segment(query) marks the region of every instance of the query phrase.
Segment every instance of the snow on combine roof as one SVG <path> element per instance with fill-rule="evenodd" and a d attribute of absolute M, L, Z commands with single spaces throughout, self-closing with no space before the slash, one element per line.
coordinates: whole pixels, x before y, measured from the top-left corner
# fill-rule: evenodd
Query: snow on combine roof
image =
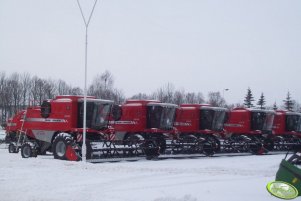
<path fill-rule="evenodd" d="M 216 107 L 212 106 L 209 104 L 181 104 L 180 107 L 191 108 L 198 108 L 199 106 L 199 109 L 208 109 L 218 111 L 216 110 L 220 111 L 223 110 L 221 111 L 226 111 L 229 109 L 221 107 Z"/>
<path fill-rule="evenodd" d="M 235 108 L 231 110 L 234 111 L 239 111 L 240 110 L 254 112 L 262 112 L 271 113 L 275 113 L 275 111 L 274 110 L 270 110 L 255 108 Z"/>
<path fill-rule="evenodd" d="M 156 106 L 171 107 L 177 107 L 179 106 L 175 104 L 165 103 L 151 103 L 153 102 L 149 103 L 146 105 L 151 106 Z"/>
<path fill-rule="evenodd" d="M 110 100 L 100 99 L 91 99 L 89 98 L 88 100 L 88 97 L 86 101 L 89 102 L 95 102 L 108 103 L 112 103 L 113 105 L 114 101 Z M 80 98 L 82 99 L 78 99 L 78 102 L 84 102 L 84 98 Z"/>
<path fill-rule="evenodd" d="M 84 96 L 80 95 L 59 95 L 61 96 L 56 96 L 54 99 L 50 99 L 46 101 L 61 102 L 71 102 L 73 101 L 84 102 Z M 96 102 L 107 103 L 111 103 L 112 105 L 113 101 L 112 100 L 98 99 L 97 99 L 93 96 L 87 96 L 87 102 Z"/>
<path fill-rule="evenodd" d="M 278 110 L 275 112 L 279 114 L 280 113 L 282 113 L 288 115 L 296 115 L 301 116 L 301 113 L 297 112 L 294 112 L 286 110 Z"/>
<path fill-rule="evenodd" d="M 127 99 L 126 104 L 132 104 L 130 105 L 134 104 L 143 105 L 152 106 L 156 106 L 171 107 L 178 107 L 178 105 L 169 103 L 163 103 L 157 100 L 145 100 L 131 99 L 133 100 L 128 100 Z"/>

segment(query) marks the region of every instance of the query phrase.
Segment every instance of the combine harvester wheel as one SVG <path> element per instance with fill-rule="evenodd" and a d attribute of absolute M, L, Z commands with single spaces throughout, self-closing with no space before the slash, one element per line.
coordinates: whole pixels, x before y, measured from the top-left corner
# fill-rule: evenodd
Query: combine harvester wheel
<path fill-rule="evenodd" d="M 9 154 L 10 153 L 18 153 L 19 151 L 18 147 L 13 143 L 10 143 L 8 147 Z"/>
<path fill-rule="evenodd" d="M 34 143 L 30 142 L 25 142 L 21 147 L 21 154 L 22 158 L 38 157 L 37 156 L 37 151 L 35 147 L 36 147 Z"/>

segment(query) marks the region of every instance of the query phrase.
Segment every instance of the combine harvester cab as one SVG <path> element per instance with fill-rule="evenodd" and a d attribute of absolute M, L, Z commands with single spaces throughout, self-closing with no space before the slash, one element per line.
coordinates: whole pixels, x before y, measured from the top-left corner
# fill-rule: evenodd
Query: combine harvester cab
<path fill-rule="evenodd" d="M 254 154 L 261 154 L 268 151 L 273 150 L 274 147 L 272 129 L 275 112 L 271 110 L 264 110 L 248 108 L 236 108 L 229 112 L 228 120 L 224 125 L 226 132 L 226 136 L 223 142 L 223 150 L 226 152 L 250 152 Z"/>
<path fill-rule="evenodd" d="M 275 149 L 278 150 L 285 151 L 294 149 L 294 147 L 298 147 L 301 143 L 301 113 L 287 111 L 281 110 L 277 110 L 276 113 L 273 126 L 274 138 L 273 138 L 275 145 Z"/>
<path fill-rule="evenodd" d="M 69 159 L 67 150 L 72 150 L 68 153 L 74 153 L 72 159 L 75 160 L 80 160 L 81 149 L 83 136 L 83 112 L 84 98 L 81 96 L 58 96 L 54 99 L 43 101 L 41 106 L 27 108 L 27 110 L 18 114 L 11 120 L 14 124 L 16 119 L 16 130 L 20 130 L 26 134 L 26 139 L 21 146 L 21 155 L 25 158 L 36 156 L 38 154 L 44 154 L 48 151 L 52 151 L 55 158 L 64 160 Z M 109 118 L 113 101 L 97 99 L 93 97 L 87 97 L 87 131 L 87 158 L 91 158 L 93 153 L 90 143 L 90 141 L 98 140 L 99 141 L 110 137 L 110 135 L 114 134 L 108 126 Z M 8 129 L 14 130 L 13 129 L 8 127 Z"/>
<path fill-rule="evenodd" d="M 112 121 L 111 124 L 114 128 L 116 133 L 116 140 L 124 144 L 134 144 L 138 145 L 144 143 L 148 148 L 144 150 L 145 154 L 152 157 L 165 153 L 169 150 L 170 146 L 170 142 L 177 138 L 178 133 L 174 126 L 173 127 L 177 105 L 173 104 L 164 103 L 154 100 L 127 100 L 123 105 L 119 106 L 119 118 L 116 119 L 116 121 Z"/>
<path fill-rule="evenodd" d="M 181 104 L 177 111 L 175 126 L 179 130 L 180 134 L 180 143 L 186 145 L 181 151 L 180 146 L 178 152 L 199 153 L 203 153 L 206 155 L 212 155 L 215 153 L 220 151 L 220 143 L 219 138 L 224 133 L 223 126 L 224 122 L 226 119 L 228 110 L 226 108 L 218 107 L 213 107 L 209 105 L 195 104 Z"/>

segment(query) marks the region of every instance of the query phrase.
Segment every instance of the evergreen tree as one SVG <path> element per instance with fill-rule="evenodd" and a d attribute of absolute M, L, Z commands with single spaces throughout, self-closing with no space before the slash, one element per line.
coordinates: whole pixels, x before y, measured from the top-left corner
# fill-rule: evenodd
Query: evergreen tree
<path fill-rule="evenodd" d="M 278 108 L 276 102 L 274 102 L 273 106 L 273 110 L 275 110 L 275 112 Z"/>
<path fill-rule="evenodd" d="M 261 106 L 260 107 L 260 109 L 264 109 L 266 107 L 264 107 L 266 102 L 265 99 L 264 95 L 262 92 L 259 101 L 258 99 L 257 105 Z"/>
<path fill-rule="evenodd" d="M 294 106 L 294 103 L 291 97 L 290 92 L 289 93 L 288 91 L 287 96 L 285 100 L 283 100 L 284 104 L 284 108 L 289 111 L 292 111 Z"/>
<path fill-rule="evenodd" d="M 248 88 L 247 93 L 246 97 L 245 95 L 244 105 L 248 108 L 250 108 L 254 106 L 252 103 L 254 100 L 254 96 L 253 98 L 252 92 L 250 88 Z"/>

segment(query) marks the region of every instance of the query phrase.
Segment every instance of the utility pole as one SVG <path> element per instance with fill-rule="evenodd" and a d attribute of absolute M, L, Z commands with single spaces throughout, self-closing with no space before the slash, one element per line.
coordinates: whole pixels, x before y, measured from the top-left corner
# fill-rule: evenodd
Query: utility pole
<path fill-rule="evenodd" d="M 79 0 L 77 0 L 77 3 L 79 7 L 81 13 L 85 26 L 85 73 L 84 92 L 84 106 L 83 125 L 83 135 L 82 154 L 82 161 L 85 162 L 86 162 L 86 116 L 87 98 L 87 58 L 88 38 L 88 27 L 92 16 L 96 5 L 97 4 L 97 0 L 95 0 L 92 10 L 90 13 L 88 20 L 86 20 L 85 15 L 84 17 L 83 11 L 79 2 Z"/>

